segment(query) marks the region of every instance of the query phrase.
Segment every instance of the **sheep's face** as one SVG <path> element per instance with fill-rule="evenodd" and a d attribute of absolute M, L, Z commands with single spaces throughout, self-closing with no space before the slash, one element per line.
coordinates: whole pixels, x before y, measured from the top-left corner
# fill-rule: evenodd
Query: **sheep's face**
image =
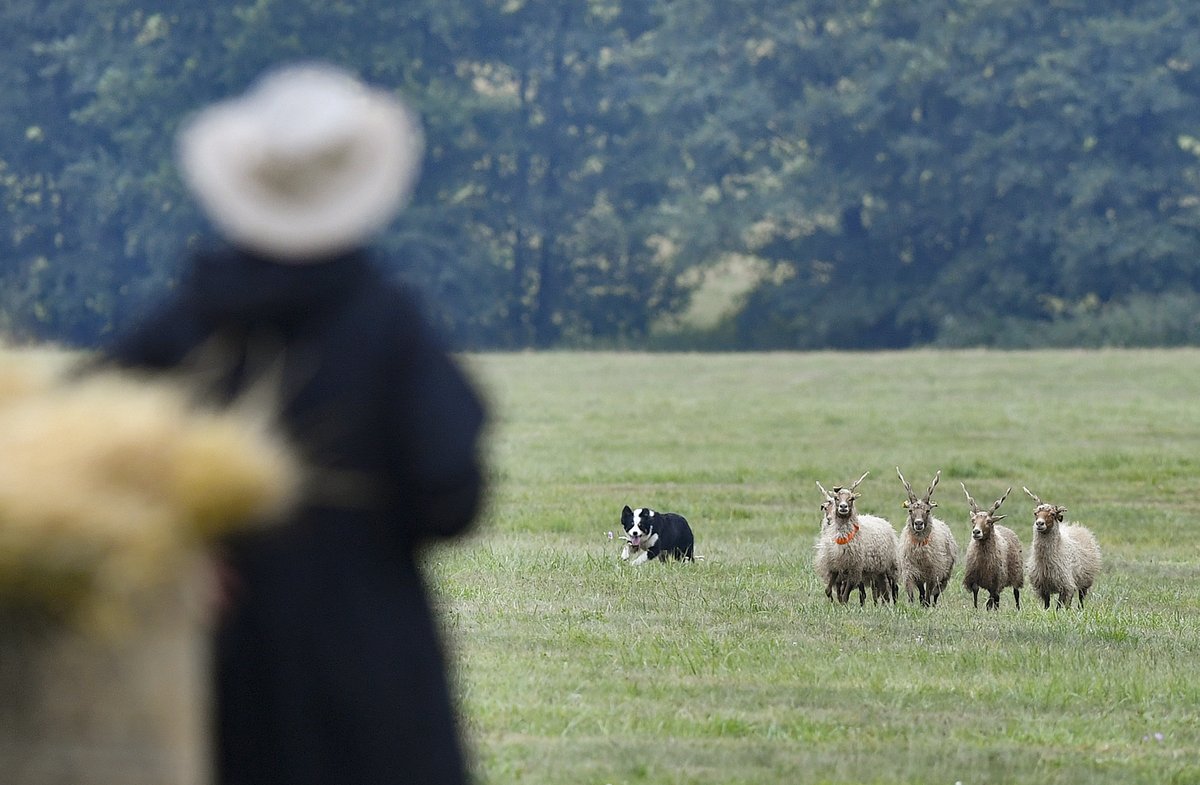
<path fill-rule="evenodd" d="M 1034 518 L 1034 527 L 1037 533 L 1048 533 L 1054 531 L 1055 526 L 1063 521 L 1066 508 L 1061 507 L 1054 505 L 1043 503 L 1036 507 L 1033 514 Z"/>
<path fill-rule="evenodd" d="M 829 500 L 833 510 L 837 517 L 842 518 L 849 518 L 853 516 L 854 512 L 854 501 L 861 496 L 846 488 L 834 488 L 833 493 Z"/>
<path fill-rule="evenodd" d="M 821 518 L 821 527 L 824 528 L 826 526 L 831 524 L 833 515 L 834 501 L 832 497 L 828 497 L 820 506 Z"/>
<path fill-rule="evenodd" d="M 904 477 L 898 466 L 896 468 L 897 474 L 907 493 L 907 498 L 902 506 L 907 510 L 908 526 L 914 535 L 918 537 L 924 536 L 931 525 L 932 509 L 938 505 L 932 501 L 932 495 L 937 486 L 940 479 L 940 469 L 935 475 L 927 491 L 923 497 L 918 497 L 910 484 Z"/>
<path fill-rule="evenodd" d="M 972 529 L 972 539 L 976 541 L 983 541 L 990 538 L 995 524 L 1006 516 L 995 514 L 1012 490 L 1010 486 L 999 499 L 994 502 L 989 510 L 982 509 L 971 495 L 964 484 L 960 482 L 971 509 L 970 518 Z"/>
<path fill-rule="evenodd" d="M 854 513 L 854 501 L 861 495 L 854 492 L 869 472 L 864 474 L 849 487 L 835 486 L 832 492 L 827 491 L 819 481 L 816 483 L 826 500 L 822 507 L 825 512 L 826 520 L 832 522 L 834 516 L 843 520 L 853 517 Z"/>
<path fill-rule="evenodd" d="M 924 534 L 931 525 L 932 509 L 936 504 L 921 499 L 905 501 L 904 506 L 907 510 L 908 525 L 914 533 L 919 536 Z"/>
<path fill-rule="evenodd" d="M 995 518 L 987 511 L 981 511 L 971 513 L 972 538 L 977 541 L 983 541 L 991 537 L 996 522 L 1000 518 Z"/>

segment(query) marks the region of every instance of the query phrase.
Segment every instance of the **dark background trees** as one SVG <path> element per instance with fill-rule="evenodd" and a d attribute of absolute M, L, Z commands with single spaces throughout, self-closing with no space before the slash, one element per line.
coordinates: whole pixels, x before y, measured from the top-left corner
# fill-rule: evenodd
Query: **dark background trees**
<path fill-rule="evenodd" d="M 221 2 L 140 4 L 118 0 L 12 0 L 0 13 L 0 193 L 0 331 L 88 346 L 123 324 L 171 284 L 183 254 L 205 228 L 173 170 L 172 139 L 179 121 L 199 105 L 240 91 L 267 66 L 299 58 L 328 58 L 405 94 L 422 113 L 430 145 L 416 199 L 381 241 L 398 269 L 429 293 L 457 345 L 469 348 L 591 346 L 762 348 L 1200 344 L 1200 8 L 1180 0 L 1019 2 L 927 0 L 728 0 L 592 0 L 574 3 L 509 0 Z"/>

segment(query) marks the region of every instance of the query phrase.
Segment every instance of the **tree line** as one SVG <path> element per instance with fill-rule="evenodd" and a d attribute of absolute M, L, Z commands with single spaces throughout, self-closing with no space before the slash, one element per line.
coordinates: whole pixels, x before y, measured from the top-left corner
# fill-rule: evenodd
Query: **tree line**
<path fill-rule="evenodd" d="M 464 348 L 595 347 L 730 349 L 884 348 L 913 346 L 1171 345 L 1200 343 L 1200 5 L 1177 0 L 597 0 L 242 1 L 133 3 L 122 0 L 10 0 L 0 11 L 9 44 L 0 51 L 0 332 L 90 346 L 119 328 L 170 287 L 183 257 L 205 232 L 202 218 L 183 190 L 172 159 L 174 129 L 195 108 L 242 91 L 254 77 L 280 61 L 330 59 L 407 96 L 423 118 L 429 147 L 415 200 L 379 242 L 385 259 L 426 293 L 455 344 Z"/>

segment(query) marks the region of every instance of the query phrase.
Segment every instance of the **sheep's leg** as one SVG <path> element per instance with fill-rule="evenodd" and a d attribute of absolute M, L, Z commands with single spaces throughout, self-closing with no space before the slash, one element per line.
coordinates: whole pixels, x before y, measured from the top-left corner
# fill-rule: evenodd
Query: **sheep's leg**
<path fill-rule="evenodd" d="M 1084 605 L 1084 600 L 1086 595 L 1088 591 L 1088 588 L 1081 588 L 1078 590 L 1079 606 L 1082 611 Z"/>
<path fill-rule="evenodd" d="M 1000 594 L 989 589 L 989 597 L 986 606 L 986 610 L 998 610 L 1000 606 Z"/>
<path fill-rule="evenodd" d="M 1040 590 L 1039 591 L 1039 597 L 1041 598 L 1044 608 L 1044 609 L 1048 610 L 1050 606 L 1050 600 L 1051 596 L 1050 593 Z"/>
<path fill-rule="evenodd" d="M 923 607 L 930 607 L 930 594 L 928 585 L 923 581 L 917 584 L 919 592 L 920 605 Z"/>
<path fill-rule="evenodd" d="M 1060 592 L 1056 607 L 1063 608 L 1067 610 L 1071 610 L 1072 601 L 1074 592 L 1070 589 L 1067 589 Z"/>
<path fill-rule="evenodd" d="M 842 587 L 844 580 L 841 573 L 835 572 L 830 574 L 827 580 L 826 591 L 827 598 L 832 602 L 841 600 Z"/>
<path fill-rule="evenodd" d="M 877 605 L 882 604 L 888 604 L 891 600 L 891 589 L 889 576 L 884 575 L 876 575 L 872 580 L 871 584 L 873 604 Z"/>
<path fill-rule="evenodd" d="M 865 601 L 866 593 L 865 582 L 858 582 L 857 588 L 859 593 L 860 603 L 860 607 L 865 606 Z"/>
<path fill-rule="evenodd" d="M 1014 586 L 1013 591 L 1015 604 L 1018 611 L 1020 610 L 1020 590 Z"/>
<path fill-rule="evenodd" d="M 973 607 L 977 609 L 978 607 L 978 587 L 972 587 Z"/>

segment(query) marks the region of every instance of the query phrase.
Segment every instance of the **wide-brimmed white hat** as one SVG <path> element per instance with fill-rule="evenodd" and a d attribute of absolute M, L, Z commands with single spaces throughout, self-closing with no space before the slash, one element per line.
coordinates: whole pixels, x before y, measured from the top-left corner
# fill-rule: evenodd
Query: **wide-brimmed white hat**
<path fill-rule="evenodd" d="M 345 70 L 324 64 L 308 63 L 283 67 L 264 76 L 245 95 L 210 106 L 195 115 L 179 130 L 178 151 L 183 177 L 215 225 L 230 241 L 279 260 L 301 262 L 315 260 L 361 245 L 391 220 L 406 201 L 417 178 L 424 140 L 417 120 L 396 96 L 367 86 Z"/>

